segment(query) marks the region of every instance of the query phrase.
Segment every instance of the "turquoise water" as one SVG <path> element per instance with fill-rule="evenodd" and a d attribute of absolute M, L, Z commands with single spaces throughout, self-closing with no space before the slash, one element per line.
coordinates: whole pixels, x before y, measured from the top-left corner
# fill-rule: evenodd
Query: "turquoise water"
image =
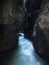
<path fill-rule="evenodd" d="M 21 34 L 21 36 L 19 36 L 19 47 L 10 51 L 9 51 L 5 53 L 5 52 L 1 54 L 0 55 L 0 65 L 47 65 L 42 58 L 39 57 L 35 52 L 33 47 L 32 42 L 27 39 L 24 38 L 24 34 Z"/>

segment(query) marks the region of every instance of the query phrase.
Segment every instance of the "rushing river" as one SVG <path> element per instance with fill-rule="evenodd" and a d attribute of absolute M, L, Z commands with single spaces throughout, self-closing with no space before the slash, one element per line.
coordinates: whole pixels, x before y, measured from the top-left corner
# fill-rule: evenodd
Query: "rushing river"
<path fill-rule="evenodd" d="M 5 53 L 5 52 L 1 54 L 0 52 L 0 65 L 47 65 L 42 58 L 39 57 L 35 52 L 33 47 L 32 42 L 25 38 L 24 39 L 24 34 L 21 33 L 20 37 L 19 35 L 19 48 L 17 48 L 8 52 Z"/>

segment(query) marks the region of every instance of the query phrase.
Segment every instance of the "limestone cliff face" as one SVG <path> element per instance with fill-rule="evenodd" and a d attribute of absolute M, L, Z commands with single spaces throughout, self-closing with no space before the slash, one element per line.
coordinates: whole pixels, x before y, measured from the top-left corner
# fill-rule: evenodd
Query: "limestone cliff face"
<path fill-rule="evenodd" d="M 35 47 L 37 52 L 44 56 L 48 56 L 49 58 L 49 2 L 46 2 L 44 6 L 43 7 L 42 11 L 39 16 L 36 24 L 35 25 L 33 35 L 34 47 Z"/>
<path fill-rule="evenodd" d="M 1 34 L 0 39 L 1 39 L 0 42 L 1 42 L 0 45 L 0 50 L 5 50 L 9 49 L 15 45 L 18 45 L 18 35 L 17 37 L 18 30 L 19 28 L 24 15 L 23 12 L 23 11 L 19 4 L 18 3 L 20 2 L 16 2 L 12 0 L 6 0 L 8 1 L 4 0 L 6 1 L 2 4 L 2 9 L 1 13 L 2 13 L 0 20 L 0 31 L 1 29 L 0 36 Z M 17 3 L 17 4 L 16 5 L 16 3 Z"/>

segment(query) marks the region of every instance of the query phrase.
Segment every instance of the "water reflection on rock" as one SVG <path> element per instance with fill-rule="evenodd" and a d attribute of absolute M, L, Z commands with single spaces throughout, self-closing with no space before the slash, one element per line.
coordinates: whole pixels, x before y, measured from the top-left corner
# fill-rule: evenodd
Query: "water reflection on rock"
<path fill-rule="evenodd" d="M 0 65 L 48 65 L 36 54 L 32 45 L 32 42 L 27 39 L 24 38 L 24 34 L 21 34 L 20 32 L 19 41 L 19 48 L 14 49 L 5 53 L 4 51 L 4 53 L 0 53 Z"/>

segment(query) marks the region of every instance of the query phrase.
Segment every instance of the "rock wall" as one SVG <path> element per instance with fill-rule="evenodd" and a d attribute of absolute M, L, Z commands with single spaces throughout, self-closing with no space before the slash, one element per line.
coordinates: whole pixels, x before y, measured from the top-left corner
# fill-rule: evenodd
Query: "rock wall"
<path fill-rule="evenodd" d="M 21 22 L 23 18 L 23 14 L 24 16 L 22 9 L 18 3 L 20 2 L 16 2 L 14 1 L 13 3 L 13 0 L 6 0 L 8 1 L 5 0 L 3 4 L 2 2 L 2 8 L 1 12 L 2 14 L 0 18 L 0 32 L 1 30 L 0 35 L 0 51 L 5 50 L 12 48 L 12 47 L 17 45 L 18 47 L 18 35 L 17 35 Z M 17 3 L 17 4 L 16 5 L 16 3 Z"/>
<path fill-rule="evenodd" d="M 42 9 L 42 12 L 40 14 L 34 27 L 33 38 L 34 44 L 33 44 L 35 48 L 35 49 L 38 53 L 44 57 L 49 57 L 49 2 L 47 1 L 44 5 Z"/>

